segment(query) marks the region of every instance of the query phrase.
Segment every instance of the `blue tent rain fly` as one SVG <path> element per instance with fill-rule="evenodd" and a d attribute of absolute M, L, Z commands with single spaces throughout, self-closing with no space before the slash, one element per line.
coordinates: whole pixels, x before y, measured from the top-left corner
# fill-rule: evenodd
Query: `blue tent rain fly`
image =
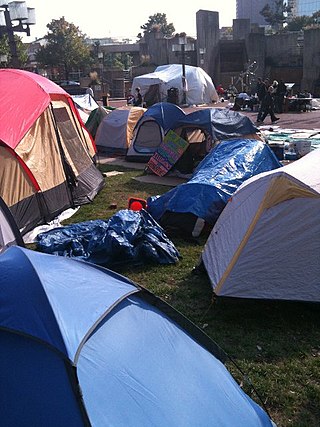
<path fill-rule="evenodd" d="M 211 136 L 213 140 L 223 140 L 241 137 L 248 137 L 257 133 L 258 130 L 249 117 L 237 112 L 223 108 L 204 108 L 190 113 L 175 122 L 175 128 L 188 126 L 193 127 L 197 127 L 206 130 Z"/>
<path fill-rule="evenodd" d="M 30 426 L 34 427 L 115 426 L 192 427 L 196 426 L 271 427 L 273 423 L 263 409 L 244 393 L 222 363 L 213 353 L 222 354 L 219 348 L 201 331 L 162 301 L 123 277 L 89 263 L 41 253 L 18 247 L 9 247 L 0 257 L 0 307 L 1 425 L 7 427 Z M 184 328 L 180 326 L 183 318 Z"/>
<path fill-rule="evenodd" d="M 178 218 L 177 227 L 183 227 L 187 224 L 176 214 L 191 214 L 195 219 L 200 218 L 213 226 L 228 200 L 239 186 L 246 180 L 254 175 L 280 167 L 281 165 L 269 147 L 264 142 L 253 139 L 230 139 L 220 143 L 203 159 L 189 181 L 178 186 L 161 196 L 149 198 L 148 203 L 148 211 L 166 230 L 169 222 L 174 228 L 175 216 Z"/>

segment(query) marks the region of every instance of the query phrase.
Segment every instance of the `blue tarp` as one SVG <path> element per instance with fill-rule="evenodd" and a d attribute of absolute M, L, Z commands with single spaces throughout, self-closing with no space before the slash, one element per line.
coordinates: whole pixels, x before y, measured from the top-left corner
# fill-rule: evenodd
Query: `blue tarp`
<path fill-rule="evenodd" d="M 272 427 L 271 420 L 258 404 L 245 394 L 225 367 L 205 345 L 199 343 L 204 337 L 202 330 L 197 330 L 197 337 L 187 330 L 190 324 L 184 317 L 184 328 L 172 318 L 179 314 L 151 294 L 146 295 L 139 287 L 125 278 L 95 265 L 66 258 L 44 254 L 18 247 L 10 247 L 0 257 L 0 338 L 1 394 L 0 417 L 2 426 L 63 427 L 105 426 L 152 427 L 207 427 L 213 425 L 221 427 Z"/>
<path fill-rule="evenodd" d="M 210 224 L 214 224 L 228 200 L 239 186 L 247 179 L 262 172 L 274 169 L 282 166 L 272 151 L 264 142 L 253 139 L 230 139 L 222 142 L 213 149 L 203 160 L 198 167 L 189 181 L 180 185 L 161 196 L 149 198 L 148 203 L 148 210 L 155 219 L 159 222 L 164 212 L 191 213 L 205 220 Z"/>
<path fill-rule="evenodd" d="M 178 262 L 179 254 L 173 243 L 167 238 L 162 229 L 146 211 L 120 210 L 107 221 L 101 220 L 93 220 L 57 228 L 38 235 L 37 248 L 42 252 L 77 258 L 98 264 L 109 266 L 116 264 L 154 262 L 162 264 L 168 264 Z"/>
<path fill-rule="evenodd" d="M 192 112 L 186 115 L 174 123 L 176 128 L 189 125 L 192 127 L 198 127 L 204 129 L 212 136 L 213 140 L 222 140 L 241 137 L 256 133 L 258 130 L 253 123 L 250 118 L 238 112 L 224 108 L 206 108 Z"/>

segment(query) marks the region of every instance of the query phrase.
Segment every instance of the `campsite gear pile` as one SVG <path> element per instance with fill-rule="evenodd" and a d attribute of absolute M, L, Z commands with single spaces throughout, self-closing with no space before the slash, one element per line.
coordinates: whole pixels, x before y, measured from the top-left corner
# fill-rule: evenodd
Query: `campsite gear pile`
<path fill-rule="evenodd" d="M 82 124 L 70 95 L 59 86 L 38 74 L 16 69 L 0 69 L 0 83 L 1 87 L 0 98 L 1 111 L 0 120 L 0 158 L 1 162 L 0 175 L 1 188 L 0 195 L 8 206 L 19 228 L 23 234 L 37 226 L 53 219 L 68 208 L 91 202 L 104 184 L 103 176 L 94 164 L 95 148 L 89 134 Z"/>
<path fill-rule="evenodd" d="M 135 211 L 127 209 L 118 211 L 108 221 L 94 220 L 60 227 L 38 235 L 37 242 L 37 249 L 43 252 L 76 258 L 84 260 L 109 267 L 121 264 L 143 264 L 149 262 L 164 264 L 176 263 L 179 259 L 179 254 L 176 248 L 150 214 L 144 210 Z"/>
<path fill-rule="evenodd" d="M 0 346 L 1 385 L 4 391 L 1 396 L 0 418 L 3 426 L 65 427 L 94 426 L 166 426 L 185 427 L 217 425 L 221 427 L 272 427 L 272 422 L 267 414 L 241 389 L 220 360 L 224 360 L 222 350 L 194 325 L 164 302 L 122 276 L 88 263 L 40 253 L 12 246 L 0 255 Z"/>
<path fill-rule="evenodd" d="M 203 252 L 202 258 L 214 291 L 217 296 L 224 296 L 246 298 L 290 300 L 320 302 L 320 288 L 319 284 L 320 272 L 319 256 L 320 252 L 320 223 L 319 219 L 320 205 L 320 148 L 288 165 L 253 177 L 242 184 L 230 199 L 212 230 Z"/>
<path fill-rule="evenodd" d="M 253 139 L 230 139 L 220 143 L 204 158 L 195 171 L 190 180 L 172 189 L 163 195 L 149 198 L 147 203 L 148 210 L 166 231 L 183 233 L 188 235 L 192 234 L 199 218 L 212 226 L 216 221 L 229 199 L 240 185 L 249 178 L 260 173 L 281 167 L 280 163 L 271 150 L 264 142 Z"/>
<path fill-rule="evenodd" d="M 280 129 L 266 129 L 262 128 L 261 132 L 264 138 L 280 160 L 297 160 L 310 152 L 320 147 L 320 129 L 306 130 Z"/>

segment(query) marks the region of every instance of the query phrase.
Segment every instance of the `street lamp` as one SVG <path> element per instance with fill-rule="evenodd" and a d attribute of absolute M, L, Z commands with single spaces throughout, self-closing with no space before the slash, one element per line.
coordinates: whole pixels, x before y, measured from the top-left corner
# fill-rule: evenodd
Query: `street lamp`
<path fill-rule="evenodd" d="M 25 1 L 16 1 L 8 2 L 4 0 L 0 0 L 0 38 L 7 33 L 11 57 L 11 64 L 13 68 L 19 68 L 20 64 L 19 58 L 18 58 L 16 42 L 14 36 L 14 32 L 25 32 L 30 37 L 30 25 L 34 25 L 36 23 L 35 18 L 35 8 L 28 8 Z"/>
<path fill-rule="evenodd" d="M 186 59 L 185 54 L 186 51 L 193 51 L 194 49 L 194 44 L 188 43 L 187 38 L 186 36 L 179 36 L 178 39 L 178 44 L 173 44 L 172 46 L 172 50 L 175 51 L 181 51 L 182 67 L 182 87 L 183 93 L 182 104 L 186 106 L 186 100 L 187 84 L 185 66 Z"/>

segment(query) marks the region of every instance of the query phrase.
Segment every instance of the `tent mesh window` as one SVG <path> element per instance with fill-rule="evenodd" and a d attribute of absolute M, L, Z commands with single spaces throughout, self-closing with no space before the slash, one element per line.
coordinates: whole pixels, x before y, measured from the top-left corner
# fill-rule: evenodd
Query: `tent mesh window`
<path fill-rule="evenodd" d="M 153 153 L 157 147 L 161 144 L 163 137 L 159 124 L 155 121 L 150 120 L 143 123 L 138 130 L 137 133 L 134 144 L 134 148 L 137 152 L 146 153 Z"/>
<path fill-rule="evenodd" d="M 76 130 L 70 118 L 66 108 L 62 107 L 62 108 L 53 108 L 54 115 L 59 131 L 62 135 L 62 139 L 65 143 L 65 147 L 71 159 L 68 159 L 78 174 L 84 171 L 90 166 L 91 162 L 88 155 Z"/>

